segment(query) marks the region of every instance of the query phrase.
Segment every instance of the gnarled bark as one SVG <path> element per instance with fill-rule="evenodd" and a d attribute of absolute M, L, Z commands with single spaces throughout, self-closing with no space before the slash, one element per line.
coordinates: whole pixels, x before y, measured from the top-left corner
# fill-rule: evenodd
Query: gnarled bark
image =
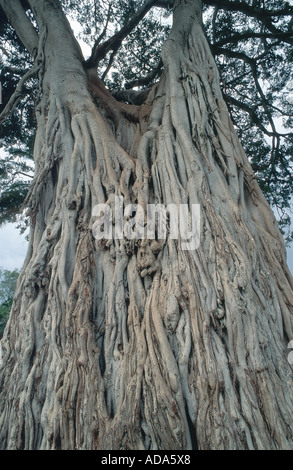
<path fill-rule="evenodd" d="M 19 281 L 12 311 L 2 342 L 0 409 L 0 448 L 19 449 L 288 449 L 293 447 L 292 424 L 292 371 L 287 360 L 287 343 L 292 337 L 292 280 L 286 264 L 284 244 L 271 211 L 260 190 L 234 130 L 221 94 L 217 70 L 202 29 L 200 1 L 185 0 L 176 2 L 172 32 L 163 49 L 164 74 L 141 107 L 116 102 L 105 89 L 93 70 L 85 72 L 79 50 L 56 2 L 31 2 L 41 27 L 47 30 L 41 104 L 38 108 L 38 130 L 35 147 L 36 177 L 30 200 L 32 223 L 29 252 Z M 182 250 L 182 240 L 167 239 L 154 247 L 149 240 L 116 240 L 106 243 L 94 240 L 92 210 L 98 202 L 113 205 L 115 196 L 123 196 L 126 203 L 195 204 L 201 204 L 201 238 L 198 250 Z"/>

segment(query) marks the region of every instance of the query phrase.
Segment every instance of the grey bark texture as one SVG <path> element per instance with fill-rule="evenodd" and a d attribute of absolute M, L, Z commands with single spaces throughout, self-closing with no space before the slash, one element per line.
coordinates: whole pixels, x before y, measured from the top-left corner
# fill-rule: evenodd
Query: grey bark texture
<path fill-rule="evenodd" d="M 272 212 L 261 192 L 232 124 L 221 93 L 217 69 L 202 29 L 200 0 L 176 1 L 172 31 L 162 50 L 164 73 L 142 106 L 118 103 L 105 88 L 94 70 L 84 71 L 82 55 L 57 1 L 32 1 L 31 5 L 43 36 L 38 52 L 44 58 L 41 78 L 42 98 L 37 109 L 38 127 L 34 152 L 36 172 L 30 203 L 32 223 L 29 249 L 18 285 L 10 318 L 1 342 L 3 354 L 0 370 L 0 448 L 5 449 L 243 449 L 293 449 L 292 369 L 287 360 L 287 344 L 293 337 L 293 282 L 286 263 L 285 247 Z M 161 244 L 146 240 L 115 240 L 105 243 L 94 240 L 92 210 L 97 203 L 113 204 L 115 196 L 123 196 L 126 203 L 197 204 L 201 204 L 201 235 L 199 249 L 183 251 L 180 240 L 167 239 Z M 4 10 L 9 3 L 2 0 Z"/>

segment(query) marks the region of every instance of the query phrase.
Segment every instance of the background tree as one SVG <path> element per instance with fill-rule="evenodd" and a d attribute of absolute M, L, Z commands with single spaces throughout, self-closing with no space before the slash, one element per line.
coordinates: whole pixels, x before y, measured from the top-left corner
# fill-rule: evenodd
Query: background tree
<path fill-rule="evenodd" d="M 12 305 L 16 284 L 17 279 L 20 272 L 16 269 L 12 271 L 5 269 L 0 268 L 0 338 L 2 338 L 3 333 L 5 325 L 8 319 L 10 310 Z"/>
<path fill-rule="evenodd" d="M 239 132 L 252 153 L 251 160 L 266 190 L 269 185 L 278 187 L 278 195 L 270 195 L 283 210 L 290 199 L 291 177 L 289 155 L 293 135 L 284 130 L 280 136 L 274 118 L 284 116 L 283 126 L 291 126 L 291 109 L 280 95 L 292 78 L 286 68 L 283 76 L 278 66 L 292 43 L 292 7 L 283 2 L 233 1 L 205 2 L 206 34 L 202 24 L 202 5 L 199 0 L 94 2 L 0 0 L 0 4 L 30 58 L 32 67 L 24 74 L 1 114 L 2 121 L 22 100 L 26 86 L 35 86 L 34 105 L 37 130 L 34 146 L 34 178 L 26 199 L 31 223 L 29 251 L 18 283 L 11 313 L 2 341 L 3 353 L 0 381 L 0 447 L 16 449 L 192 449 L 292 449 L 292 371 L 287 360 L 287 343 L 293 337 L 292 310 L 292 279 L 287 266 L 283 238 L 237 136 L 224 97 Z M 113 206 L 115 196 L 123 196 L 125 201 L 146 207 L 147 203 L 202 205 L 201 242 L 197 251 L 182 250 L 182 240 L 94 240 L 92 210 L 99 202 Z M 84 26 L 93 50 L 85 59 L 65 15 L 73 14 Z M 167 12 L 172 8 L 173 28 L 158 23 L 155 7 Z M 270 150 L 261 135 L 271 138 Z M 211 49 L 218 57 L 220 76 Z"/>

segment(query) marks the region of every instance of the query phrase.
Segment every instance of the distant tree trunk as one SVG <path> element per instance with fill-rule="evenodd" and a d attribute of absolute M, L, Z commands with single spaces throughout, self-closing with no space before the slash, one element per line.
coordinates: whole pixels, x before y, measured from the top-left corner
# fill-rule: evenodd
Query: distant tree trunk
<path fill-rule="evenodd" d="M 40 2 L 30 1 L 44 35 L 42 97 L 37 109 L 38 127 L 35 145 L 36 176 L 30 202 L 32 223 L 29 250 L 18 285 L 11 315 L 2 340 L 3 355 L 0 384 L 0 447 L 4 449 L 292 449 L 293 383 L 287 348 L 288 341 L 293 338 L 293 315 L 292 279 L 287 267 L 284 244 L 271 210 L 261 192 L 235 132 L 222 97 L 217 69 L 203 32 L 200 0 L 176 1 L 172 31 L 162 50 L 164 73 L 141 107 L 118 103 L 105 88 L 93 70 L 85 71 L 81 53 L 57 2 Z M 98 203 L 113 203 L 115 195 L 124 197 L 125 203 L 197 204 L 201 205 L 201 236 L 198 250 L 183 250 L 181 240 L 173 240 L 169 235 L 163 244 L 139 240 L 115 240 L 111 243 L 98 242 L 92 235 L 92 209 Z"/>

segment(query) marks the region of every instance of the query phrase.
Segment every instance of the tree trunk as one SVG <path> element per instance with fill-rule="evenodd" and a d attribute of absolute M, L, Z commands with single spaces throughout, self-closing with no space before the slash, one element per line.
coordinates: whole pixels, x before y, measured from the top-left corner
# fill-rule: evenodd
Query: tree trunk
<path fill-rule="evenodd" d="M 200 0 L 176 1 L 172 31 L 162 50 L 164 73 L 149 95 L 146 103 L 139 107 L 118 103 L 104 87 L 93 70 L 85 72 L 82 56 L 63 14 L 56 2 L 36 2 L 31 3 L 44 35 L 42 97 L 37 109 L 38 125 L 35 146 L 36 175 L 30 201 L 32 223 L 29 250 L 19 281 L 11 314 L 2 342 L 0 409 L 0 448 L 5 449 L 270 449 L 292 449 L 293 383 L 287 348 L 288 341 L 293 338 L 293 312 L 292 279 L 286 264 L 285 248 L 271 210 L 261 192 L 235 132 L 221 94 L 218 73 L 202 29 Z M 125 203 L 152 204 L 201 204 L 200 246 L 195 250 L 183 250 L 181 239 L 175 240 L 168 236 L 161 244 L 148 239 L 98 241 L 93 236 L 93 208 L 100 203 L 114 204 L 114 196 L 123 196 Z"/>

